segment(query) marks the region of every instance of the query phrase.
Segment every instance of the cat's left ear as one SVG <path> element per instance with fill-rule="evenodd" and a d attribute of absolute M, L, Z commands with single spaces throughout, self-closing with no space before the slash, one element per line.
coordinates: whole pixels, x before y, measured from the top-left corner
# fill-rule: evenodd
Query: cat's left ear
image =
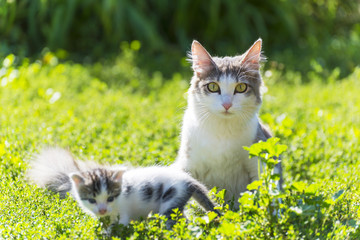
<path fill-rule="evenodd" d="M 114 171 L 112 175 L 112 179 L 117 182 L 121 182 L 124 172 L 125 174 L 126 168 L 120 168 L 115 170 Z"/>
<path fill-rule="evenodd" d="M 247 67 L 255 69 L 259 69 L 260 66 L 261 56 L 262 41 L 260 37 L 247 51 L 244 55 L 246 56 L 242 59 L 242 60 L 241 64 L 245 65 Z"/>
<path fill-rule="evenodd" d="M 82 174 L 76 173 L 72 173 L 71 172 L 70 177 L 72 181 L 75 185 L 76 187 L 80 187 L 79 186 L 84 184 L 85 183 L 84 178 L 80 175 Z"/>

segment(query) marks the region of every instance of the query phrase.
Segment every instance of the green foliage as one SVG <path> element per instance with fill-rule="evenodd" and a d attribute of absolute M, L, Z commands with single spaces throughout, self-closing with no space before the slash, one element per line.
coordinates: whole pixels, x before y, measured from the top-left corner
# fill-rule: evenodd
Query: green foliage
<path fill-rule="evenodd" d="M 93 0 L 30 0 L 2 0 L 0 4 L 0 54 L 16 52 L 20 55 L 36 55 L 46 47 L 53 51 L 64 49 L 83 60 L 84 56 L 96 58 L 101 58 L 106 53 L 118 52 L 120 42 L 139 40 L 146 46 L 142 49 L 147 53 L 142 61 L 164 72 L 174 64 L 178 64 L 179 50 L 181 51 L 180 56 L 189 49 L 192 39 L 198 39 L 216 55 L 240 53 L 258 38 L 263 37 L 265 52 L 271 59 L 281 63 L 286 63 L 286 68 L 302 72 L 303 75 L 314 66 L 309 62 L 315 62 L 325 69 L 333 69 L 338 67 L 342 76 L 351 72 L 360 60 L 359 54 L 356 50 L 360 48 L 359 2 L 351 0 L 312 0 L 308 1 L 290 0 L 265 1 L 255 0 L 234 1 L 230 0 L 223 1 L 215 0 L 206 1 L 192 0 L 173 1 L 167 0 L 138 1 L 124 0 L 119 1 L 109 0 L 97 1 Z M 278 68 L 282 69 L 284 65 L 273 62 Z M 324 69 L 322 76 L 328 77 L 329 73 Z M 150 56 L 153 61 L 148 61 Z"/>
<path fill-rule="evenodd" d="M 204 213 L 196 203 L 189 203 L 185 212 L 187 219 L 181 217 L 181 212 L 174 212 L 173 217 L 178 220 L 172 231 L 166 230 L 164 217 L 156 214 L 141 222 L 133 222 L 127 227 L 116 225 L 111 237 L 104 234 L 106 223 L 85 215 L 71 198 L 60 200 L 57 195 L 27 184 L 24 174 L 30 157 L 45 145 L 56 145 L 69 148 L 79 158 L 111 163 L 129 163 L 143 166 L 157 164 L 166 165 L 173 162 L 177 154 L 181 119 L 186 102 L 184 95 L 188 87 L 189 80 L 176 73 L 172 79 L 165 80 L 160 74 L 149 77 L 133 63 L 139 44 L 134 42 L 130 44 L 123 44 L 123 53 L 112 67 L 101 63 L 86 66 L 58 60 L 58 53 L 45 52 L 40 60 L 32 62 L 9 55 L 1 61 L 0 74 L 0 239 L 9 239 L 191 239 L 356 239 L 360 238 L 358 204 L 360 195 L 359 186 L 360 118 L 360 97 L 358 93 L 360 86 L 360 68 L 342 82 L 330 81 L 327 85 L 318 80 L 306 85 L 286 84 L 278 80 L 279 76 L 291 78 L 295 76 L 288 72 L 284 75 L 272 69 L 266 71 L 264 79 L 268 88 L 260 115 L 261 119 L 271 127 L 277 137 L 250 147 L 250 154 L 265 163 L 264 173 L 259 180 L 250 185 L 248 191 L 239 196 L 240 210 L 234 213 L 224 202 L 225 191 L 212 190 L 211 195 L 223 216 L 217 217 L 212 213 Z M 284 168 L 285 178 L 284 192 L 277 191 L 272 182 L 279 177 L 270 173 L 280 153 Z"/>

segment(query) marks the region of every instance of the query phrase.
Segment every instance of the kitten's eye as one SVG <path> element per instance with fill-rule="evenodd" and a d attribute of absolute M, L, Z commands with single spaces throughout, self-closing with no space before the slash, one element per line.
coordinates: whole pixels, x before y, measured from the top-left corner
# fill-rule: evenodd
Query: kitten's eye
<path fill-rule="evenodd" d="M 210 82 L 212 83 L 207 84 L 207 87 L 210 92 L 220 92 L 220 88 L 218 84 L 214 82 Z"/>
<path fill-rule="evenodd" d="M 112 196 L 110 197 L 108 197 L 107 202 L 110 202 L 114 201 L 114 197 Z"/>
<path fill-rule="evenodd" d="M 96 200 L 92 198 L 88 199 L 88 200 L 91 204 L 95 204 L 96 202 Z"/>
<path fill-rule="evenodd" d="M 235 93 L 242 93 L 246 91 L 248 87 L 249 86 L 245 83 L 239 83 L 235 88 Z"/>

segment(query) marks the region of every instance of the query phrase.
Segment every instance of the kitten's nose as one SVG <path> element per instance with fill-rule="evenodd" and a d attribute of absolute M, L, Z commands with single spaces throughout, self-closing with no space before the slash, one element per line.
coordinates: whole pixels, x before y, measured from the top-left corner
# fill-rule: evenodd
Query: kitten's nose
<path fill-rule="evenodd" d="M 99 208 L 99 213 L 102 215 L 106 213 L 108 211 L 104 208 L 100 209 Z"/>
<path fill-rule="evenodd" d="M 228 110 L 232 105 L 232 103 L 224 103 L 222 104 L 225 109 Z"/>

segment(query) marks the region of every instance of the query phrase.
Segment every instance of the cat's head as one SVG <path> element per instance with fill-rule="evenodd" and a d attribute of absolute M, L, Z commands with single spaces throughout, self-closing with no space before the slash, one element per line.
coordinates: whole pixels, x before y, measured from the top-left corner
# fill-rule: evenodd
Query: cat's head
<path fill-rule="evenodd" d="M 118 211 L 116 202 L 121 192 L 122 176 L 126 169 L 119 169 L 113 170 L 98 168 L 100 169 L 89 170 L 91 171 L 71 173 L 70 177 L 75 194 L 75 197 L 83 208 L 98 217 L 103 217 L 108 216 L 114 214 L 113 210 L 114 211 Z"/>
<path fill-rule="evenodd" d="M 198 41 L 193 41 L 191 50 L 190 59 L 194 73 L 191 83 L 189 94 L 191 94 L 197 105 L 199 110 L 205 113 L 211 113 L 223 118 L 242 117 L 256 113 L 261 105 L 261 99 L 260 88 L 262 84 L 262 80 L 259 70 L 262 59 L 261 54 L 262 39 L 258 39 L 243 55 L 232 57 L 212 57 L 202 45 Z"/>

